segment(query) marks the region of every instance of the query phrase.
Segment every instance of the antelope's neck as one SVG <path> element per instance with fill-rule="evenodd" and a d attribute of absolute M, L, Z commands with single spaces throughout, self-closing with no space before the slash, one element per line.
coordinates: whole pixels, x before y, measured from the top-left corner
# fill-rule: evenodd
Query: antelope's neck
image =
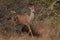
<path fill-rule="evenodd" d="M 30 21 L 32 21 L 34 18 L 34 12 L 31 11 L 30 17 Z"/>

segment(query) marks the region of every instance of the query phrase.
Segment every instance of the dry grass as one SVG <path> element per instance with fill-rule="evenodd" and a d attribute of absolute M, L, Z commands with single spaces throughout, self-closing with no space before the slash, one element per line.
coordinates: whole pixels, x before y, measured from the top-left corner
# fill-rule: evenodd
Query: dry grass
<path fill-rule="evenodd" d="M 14 31 L 13 32 L 13 28 L 11 31 L 11 28 L 8 32 L 6 31 L 0 32 L 0 40 L 60 40 L 60 25 L 51 25 L 51 24 L 50 20 L 51 22 L 50 18 L 48 21 L 48 19 L 44 20 L 45 21 L 41 24 L 43 25 L 36 23 L 33 25 L 32 24 L 32 29 L 37 33 L 40 35 L 38 37 L 37 35 L 33 37 L 33 38 L 26 33 L 23 33 L 21 34 Z M 46 22 L 46 20 L 47 20 L 47 21 Z"/>

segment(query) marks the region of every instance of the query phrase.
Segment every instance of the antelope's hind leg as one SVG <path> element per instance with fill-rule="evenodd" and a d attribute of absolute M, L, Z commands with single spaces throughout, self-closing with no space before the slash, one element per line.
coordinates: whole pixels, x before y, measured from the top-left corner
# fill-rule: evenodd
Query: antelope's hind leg
<path fill-rule="evenodd" d="M 15 27 L 17 24 L 17 19 L 15 18 L 13 18 L 12 21 Z"/>

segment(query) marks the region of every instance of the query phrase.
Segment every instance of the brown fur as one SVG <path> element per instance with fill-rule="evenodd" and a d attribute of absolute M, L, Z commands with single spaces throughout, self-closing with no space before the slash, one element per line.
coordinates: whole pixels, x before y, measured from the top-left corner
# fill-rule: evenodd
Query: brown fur
<path fill-rule="evenodd" d="M 33 35 L 32 32 L 30 28 L 30 23 L 29 16 L 27 15 L 17 15 L 13 18 L 12 22 L 13 20 L 14 25 L 18 25 L 16 24 L 19 23 L 25 25 L 29 28 L 29 31 L 33 37 Z"/>

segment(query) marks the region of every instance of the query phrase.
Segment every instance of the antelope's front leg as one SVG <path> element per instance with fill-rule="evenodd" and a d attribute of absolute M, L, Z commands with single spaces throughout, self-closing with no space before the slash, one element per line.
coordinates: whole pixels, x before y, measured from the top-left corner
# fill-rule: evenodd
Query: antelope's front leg
<path fill-rule="evenodd" d="M 33 35 L 32 31 L 30 27 L 30 25 L 27 25 L 29 30 L 29 34 L 30 32 L 32 37 L 33 37 Z"/>

